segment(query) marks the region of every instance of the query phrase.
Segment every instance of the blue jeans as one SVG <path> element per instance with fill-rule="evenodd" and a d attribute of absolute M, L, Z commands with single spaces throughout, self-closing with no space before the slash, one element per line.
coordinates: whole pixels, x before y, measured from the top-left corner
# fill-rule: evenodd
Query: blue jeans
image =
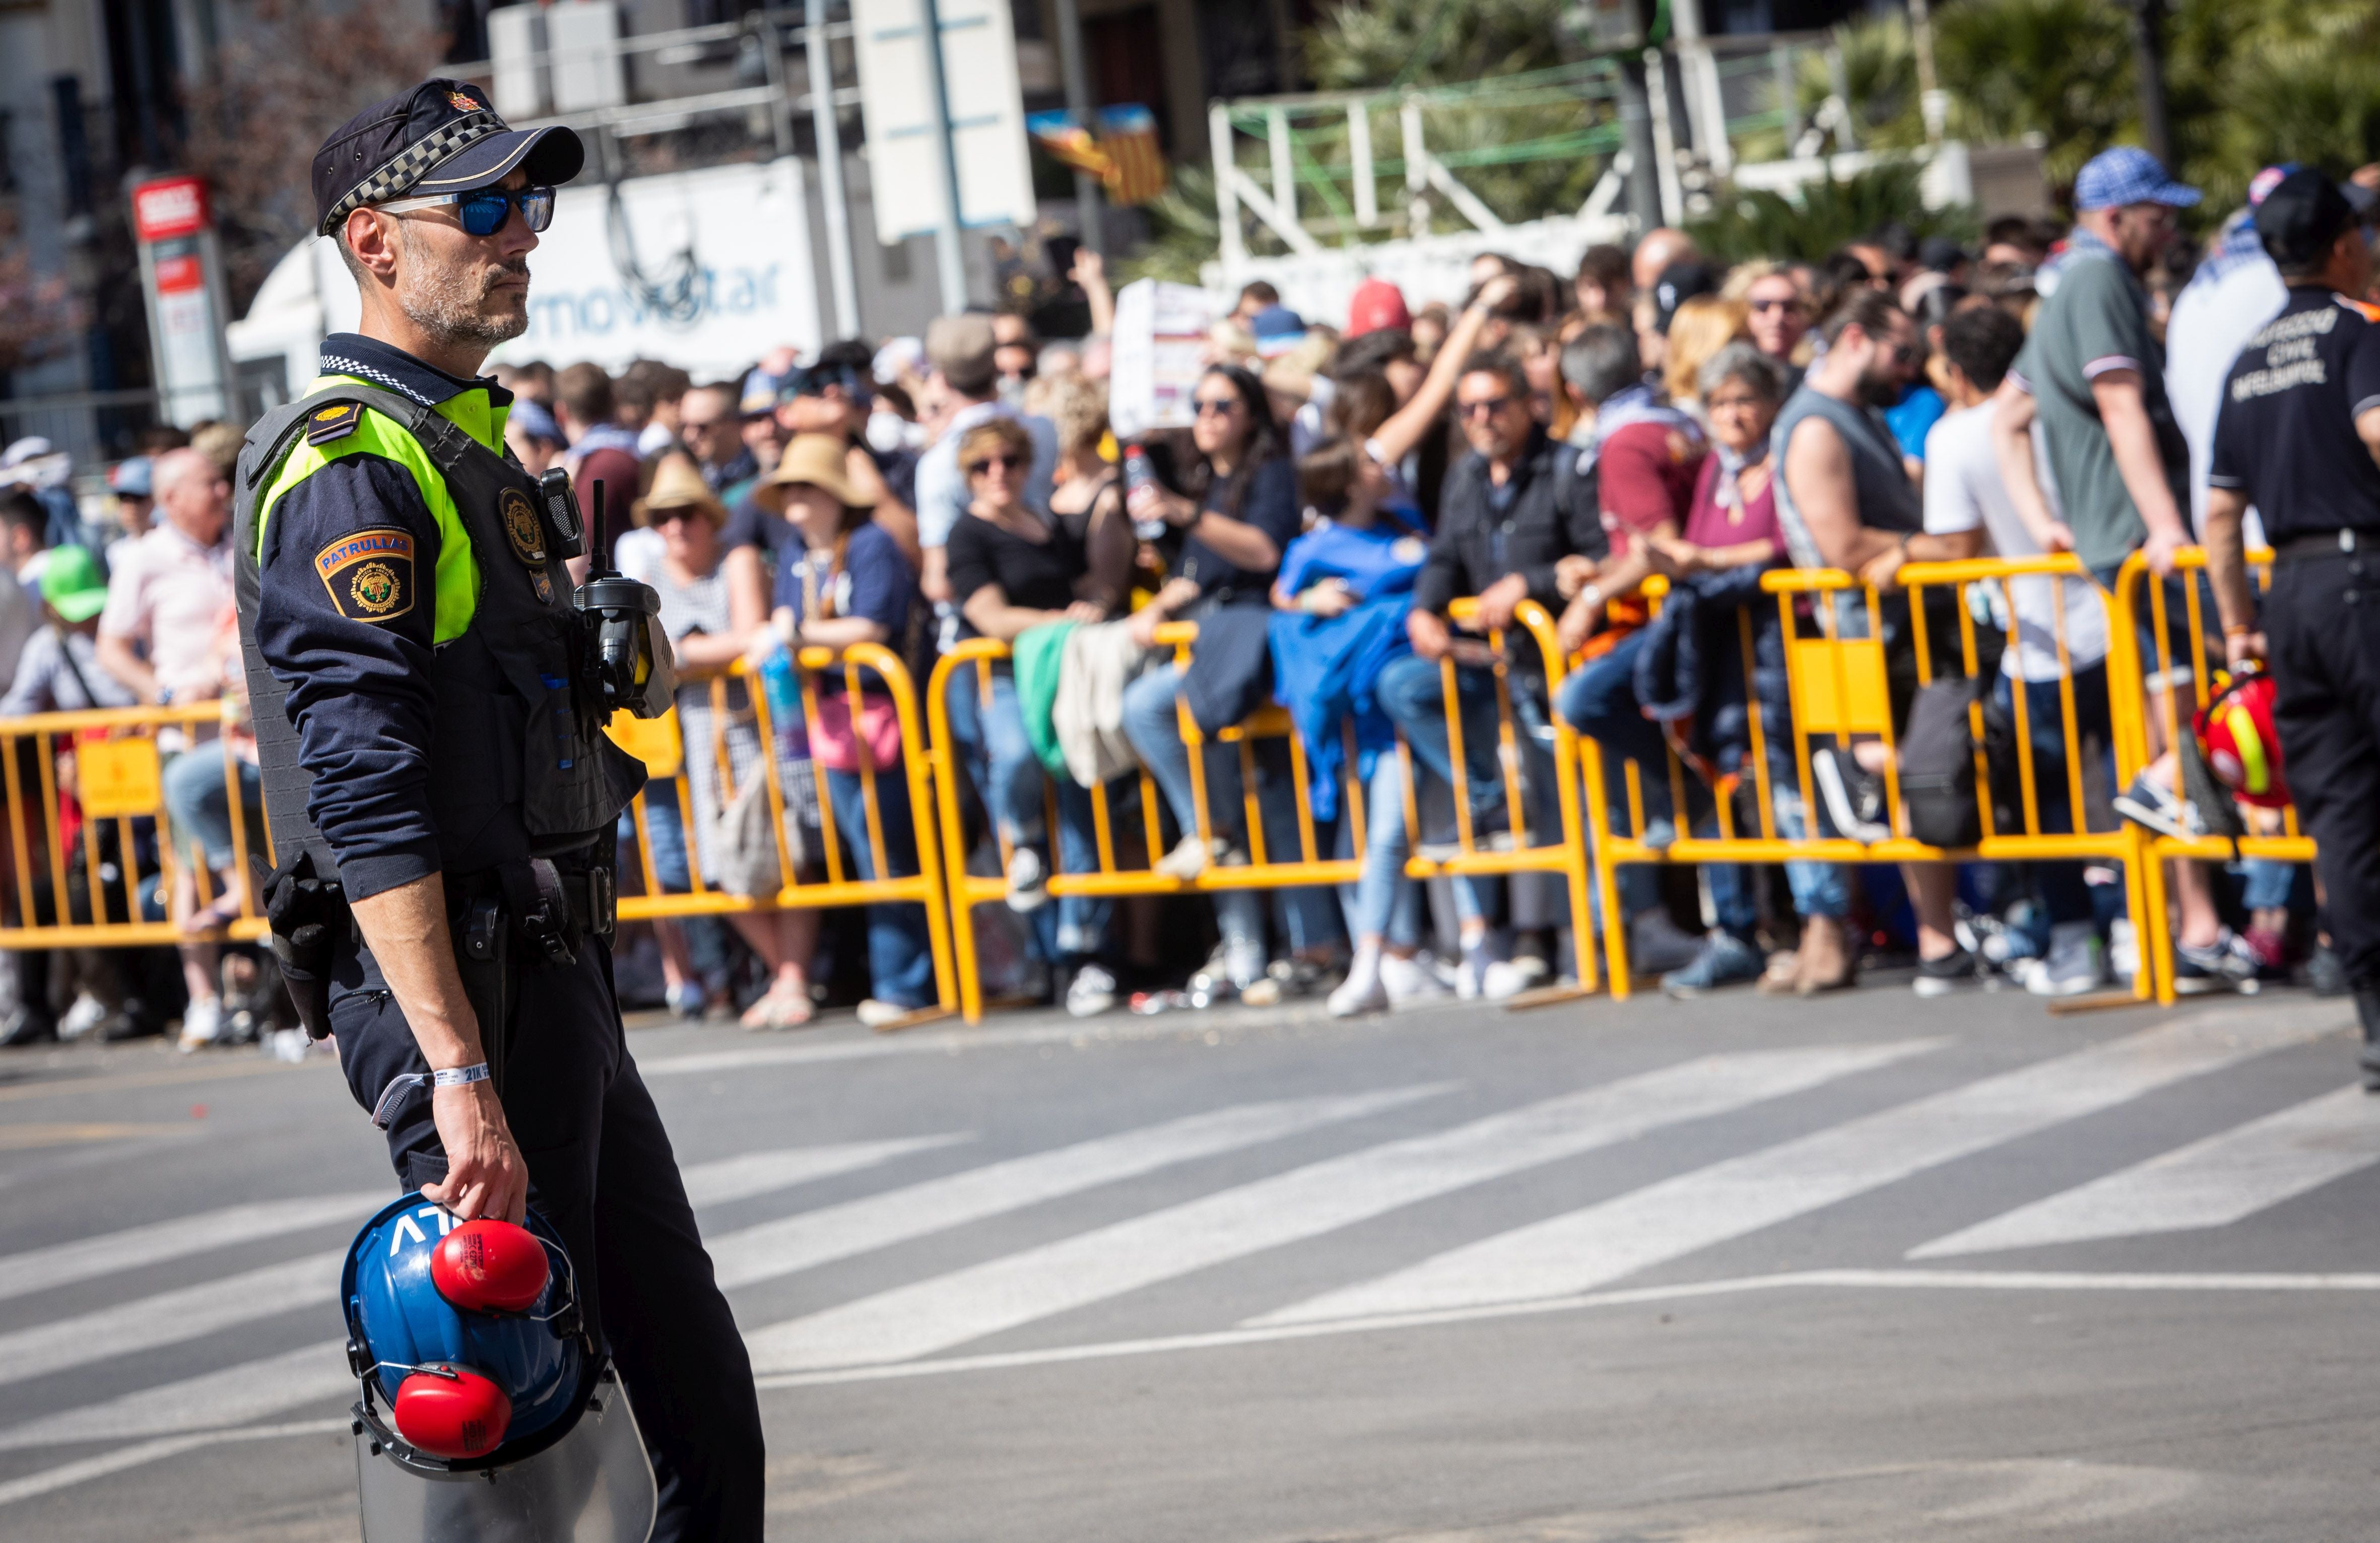
<path fill-rule="evenodd" d="M 1354 885 L 1341 885 L 1340 893 L 1348 932 L 1353 939 L 1379 938 L 1397 948 L 1411 948 L 1420 942 L 1420 888 L 1403 874 L 1408 850 L 1402 764 L 1394 751 L 1380 751 L 1366 785 L 1365 842 L 1361 877 Z M 1334 851 L 1341 859 L 1353 856 L 1354 821 L 1343 813 L 1338 823 Z"/>
<path fill-rule="evenodd" d="M 1609 652 L 1563 680 L 1556 711 L 1577 732 L 1603 748 L 1609 823 L 1616 831 L 1632 828 L 1623 761 L 1636 761 L 1646 826 L 1675 819 L 1670 790 L 1666 742 L 1658 727 L 1644 716 L 1633 685 L 1635 661 L 1650 633 L 1640 629 L 1621 640 Z M 1658 872 L 1647 864 L 1619 865 L 1616 877 L 1624 914 L 1632 917 L 1660 904 Z"/>
<path fill-rule="evenodd" d="M 1068 777 L 1049 778 L 1029 740 L 1012 674 L 994 673 L 987 708 L 972 671 L 961 671 L 952 678 L 948 706 L 953 740 L 967 752 L 967 764 L 978 794 L 1009 845 L 1046 847 L 1044 787 L 1055 783 L 1060 866 L 1069 874 L 1097 871 L 1099 861 L 1091 794 Z M 1030 913 L 1036 954 L 1053 966 L 1094 955 L 1101 952 L 1113 904 L 1109 899 L 1063 895 Z"/>
<path fill-rule="evenodd" d="M 1454 772 L 1440 664 L 1409 654 L 1385 667 L 1375 686 L 1376 698 L 1423 768 L 1451 786 Z M 1504 809 L 1506 796 L 1499 753 L 1499 723 L 1495 676 L 1489 668 L 1458 665 L 1454 672 L 1473 820 Z M 1517 684 L 1512 694 L 1516 742 L 1522 754 L 1532 808 L 1528 811 L 1528 845 L 1540 847 L 1561 840 L 1556 777 L 1541 704 Z M 1462 920 L 1495 914 L 1502 895 L 1502 880 L 1458 878 L 1451 888 Z M 1547 888 L 1555 926 L 1567 923 L 1567 887 L 1557 883 Z"/>
<path fill-rule="evenodd" d="M 193 840 L 203 847 L 208 866 L 217 869 L 230 865 L 234 857 L 230 799 L 225 782 L 225 747 L 220 741 L 205 741 L 176 756 L 162 770 L 160 788 L 176 840 L 177 859 L 187 863 Z M 256 765 L 235 756 L 232 762 L 238 783 L 249 851 L 261 856 L 264 853 L 261 810 L 261 774 Z"/>
<path fill-rule="evenodd" d="M 2067 744 L 2058 681 L 2026 681 L 2025 686 L 2028 732 L 2034 761 L 2036 803 L 2044 833 L 2067 833 L 2082 830 L 2070 796 Z M 2052 924 L 2091 920 L 2095 914 L 2080 860 L 2033 864 L 2035 888 Z M 2109 781 L 2113 786 L 2112 737 L 2107 672 L 2104 662 L 2081 669 L 2072 675 L 2076 723 L 2080 735 L 2099 737 Z M 1995 698 L 2003 711 L 2013 711 L 2013 680 L 2003 672 L 1994 682 Z M 2144 663 L 2153 670 L 2154 656 L 2144 656 Z"/>
<path fill-rule="evenodd" d="M 1171 664 L 1150 669 L 1126 686 L 1122 706 L 1124 732 L 1155 781 L 1184 835 L 1196 833 L 1196 817 L 1187 747 L 1181 736 L 1176 704 L 1178 672 Z M 1291 860 L 1301 850 L 1284 746 L 1275 740 L 1257 746 L 1258 800 L 1269 861 Z M 1226 841 L 1241 831 L 1244 805 L 1238 746 L 1205 742 L 1204 775 L 1211 834 Z M 1293 951 L 1325 946 L 1336 940 L 1340 929 L 1329 897 L 1305 886 L 1276 891 L 1282 924 Z M 1257 891 L 1218 891 L 1214 894 L 1218 924 L 1228 942 L 1262 942 L 1263 898 Z"/>
<path fill-rule="evenodd" d="M 2286 908 L 2289 905 L 2298 867 L 2274 858 L 2243 858 L 2240 866 L 2245 881 L 2241 904 L 2252 910 Z"/>
<path fill-rule="evenodd" d="M 923 906 L 913 901 L 868 905 L 867 926 L 872 998 L 905 1008 L 923 1008 L 936 1000 L 932 954 Z M 869 844 L 862 779 L 857 772 L 826 771 L 827 787 L 844 860 L 856 880 L 878 879 Z M 874 781 L 890 877 L 914 876 L 917 871 L 914 831 L 905 781 L 897 770 L 879 772 Z"/>
<path fill-rule="evenodd" d="M 1784 865 L 1795 911 L 1800 917 L 1844 917 L 1851 909 L 1844 865 L 1820 861 L 1789 860 Z M 1709 864 L 1704 869 L 1719 927 L 1749 942 L 1757 923 L 1756 893 L 1750 867 L 1732 864 Z M 1776 832 L 1780 839 L 1798 840 L 1810 833 L 1798 786 L 1797 769 L 1781 747 L 1775 747 L 1770 755 L 1771 802 Z M 1717 833 L 1716 816 L 1704 820 L 1698 832 L 1707 837 Z"/>

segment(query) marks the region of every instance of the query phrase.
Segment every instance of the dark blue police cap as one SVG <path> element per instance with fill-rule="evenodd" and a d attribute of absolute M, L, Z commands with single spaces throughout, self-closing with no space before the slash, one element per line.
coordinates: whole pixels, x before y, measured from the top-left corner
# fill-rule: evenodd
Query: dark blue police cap
<path fill-rule="evenodd" d="M 514 131 L 495 112 L 481 87 L 442 77 L 370 106 L 333 133 L 318 150 L 312 164 L 311 181 L 321 234 L 333 234 L 354 209 L 405 197 L 468 192 L 494 185 L 520 168 L 535 185 L 557 185 L 576 176 L 584 164 L 584 147 L 574 130 L 562 126 Z"/>

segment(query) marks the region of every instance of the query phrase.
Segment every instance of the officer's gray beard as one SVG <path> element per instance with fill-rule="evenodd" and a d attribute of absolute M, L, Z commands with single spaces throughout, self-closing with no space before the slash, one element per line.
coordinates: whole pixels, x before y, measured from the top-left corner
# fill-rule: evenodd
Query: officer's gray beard
<path fill-rule="evenodd" d="M 525 258 L 475 273 L 464 261 L 442 265 L 426 243 L 414 243 L 402 222 L 397 224 L 406 260 L 395 298 L 402 311 L 419 329 L 446 344 L 490 347 L 522 334 L 528 328 L 525 290 L 510 290 L 498 309 L 491 310 L 490 298 L 499 279 L 528 276 Z"/>

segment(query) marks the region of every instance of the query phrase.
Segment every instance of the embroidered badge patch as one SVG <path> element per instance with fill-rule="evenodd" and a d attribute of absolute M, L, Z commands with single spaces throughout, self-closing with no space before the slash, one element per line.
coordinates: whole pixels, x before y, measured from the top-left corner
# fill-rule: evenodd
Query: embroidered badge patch
<path fill-rule="evenodd" d="M 360 405 L 354 403 L 330 405 L 310 414 L 307 421 L 306 436 L 310 443 L 319 446 L 346 437 L 354 431 L 362 412 Z"/>
<path fill-rule="evenodd" d="M 401 529 L 378 529 L 355 533 L 323 547 L 313 562 L 334 604 L 347 619 L 374 624 L 390 621 L 411 612 L 415 602 L 414 538 Z"/>
<path fill-rule="evenodd" d="M 528 497 L 517 488 L 506 488 L 500 496 L 499 514 L 509 542 L 520 560 L 533 567 L 541 566 L 546 561 L 543 527 Z"/>

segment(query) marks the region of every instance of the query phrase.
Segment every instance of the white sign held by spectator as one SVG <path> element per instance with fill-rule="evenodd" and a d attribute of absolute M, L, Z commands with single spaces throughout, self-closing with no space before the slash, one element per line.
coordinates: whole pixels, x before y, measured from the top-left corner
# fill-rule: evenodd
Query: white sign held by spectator
<path fill-rule="evenodd" d="M 1145 279 L 1128 285 L 1117 293 L 1110 384 L 1110 421 L 1119 438 L 1130 439 L 1156 430 L 1186 428 L 1193 422 L 1192 396 L 1205 364 L 1208 332 L 1220 310 L 1214 297 L 1197 286 Z"/>

